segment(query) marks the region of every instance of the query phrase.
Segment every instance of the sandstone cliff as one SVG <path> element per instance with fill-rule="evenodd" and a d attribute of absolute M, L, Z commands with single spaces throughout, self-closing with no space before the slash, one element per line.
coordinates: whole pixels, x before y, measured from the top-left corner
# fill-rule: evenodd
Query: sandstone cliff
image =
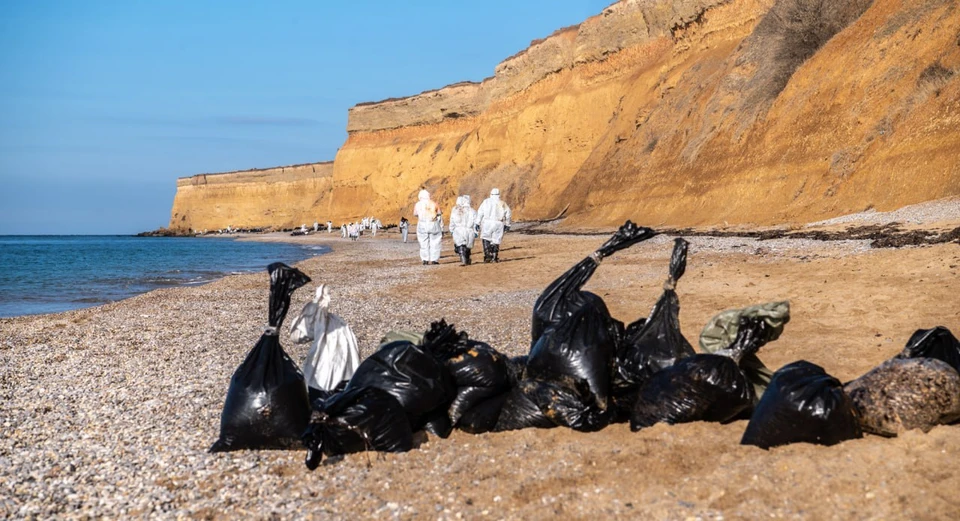
<path fill-rule="evenodd" d="M 322 217 L 317 211 L 317 207 L 332 189 L 333 162 L 309 164 L 215 174 L 202 174 L 179 179 L 171 217 L 170 230 L 217 230 L 229 226 L 233 228 L 249 228 L 268 227 L 287 228 L 298 227 L 303 224 L 311 226 L 314 221 Z"/>
<path fill-rule="evenodd" d="M 358 105 L 349 110 L 348 137 L 323 182 L 290 190 L 301 195 L 280 203 L 260 196 L 274 180 L 240 182 L 230 190 L 202 192 L 187 180 L 180 180 L 171 228 L 226 226 L 208 207 L 230 205 L 239 221 L 281 225 L 281 206 L 339 221 L 373 213 L 390 222 L 409 212 L 421 186 L 435 192 L 445 209 L 461 191 L 479 200 L 498 185 L 520 220 L 551 217 L 569 205 L 566 226 L 609 226 L 628 218 L 650 225 L 774 224 L 809 221 L 873 207 L 882 210 L 960 193 L 960 9 L 954 0 L 623 0 L 577 26 L 563 29 L 499 64 L 492 77 L 478 83 L 461 83 L 406 98 Z"/>

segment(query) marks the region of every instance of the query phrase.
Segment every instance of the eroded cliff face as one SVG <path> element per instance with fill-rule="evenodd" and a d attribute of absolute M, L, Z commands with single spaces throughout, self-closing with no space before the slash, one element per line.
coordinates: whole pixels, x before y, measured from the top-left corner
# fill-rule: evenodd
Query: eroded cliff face
<path fill-rule="evenodd" d="M 872 207 L 883 210 L 960 193 L 960 8 L 954 0 L 728 0 L 620 1 L 576 27 L 562 29 L 498 65 L 494 76 L 479 83 L 462 83 L 407 98 L 358 105 L 349 111 L 348 138 L 335 159 L 330 178 L 313 188 L 314 205 L 305 210 L 336 221 L 374 214 L 389 223 L 409 214 L 421 186 L 433 191 L 445 209 L 459 193 L 469 193 L 477 203 L 493 186 L 499 187 L 519 220 L 550 218 L 567 208 L 567 226 L 611 226 L 627 218 L 650 225 L 780 224 L 810 221 Z M 182 201 L 180 185 L 171 224 L 202 221 L 192 217 L 203 197 Z M 259 218 L 281 207 L 261 204 L 249 210 Z M 256 182 L 243 188 L 256 192 Z"/>
<path fill-rule="evenodd" d="M 317 163 L 215 174 L 201 174 L 190 177 L 178 179 L 177 190 L 171 217 L 170 229 L 181 231 L 192 230 L 196 231 L 224 229 L 228 226 L 235 228 L 255 228 L 266 227 L 287 228 L 298 227 L 303 224 L 311 226 L 314 221 L 322 217 L 317 211 L 317 207 L 331 190 L 333 167 L 332 162 Z"/>

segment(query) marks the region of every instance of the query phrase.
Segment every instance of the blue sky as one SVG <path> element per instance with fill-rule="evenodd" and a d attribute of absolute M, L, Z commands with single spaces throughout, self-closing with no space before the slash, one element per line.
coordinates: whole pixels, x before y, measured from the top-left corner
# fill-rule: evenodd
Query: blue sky
<path fill-rule="evenodd" d="M 48 1 L 8 0 L 0 3 L 0 166 L 0 234 L 128 234 L 167 226 L 178 176 L 330 160 L 346 138 L 347 109 L 356 103 L 410 95 L 459 81 L 480 80 L 491 75 L 497 63 L 557 29 L 598 13 L 613 0 L 415 1 L 113 1 Z"/>

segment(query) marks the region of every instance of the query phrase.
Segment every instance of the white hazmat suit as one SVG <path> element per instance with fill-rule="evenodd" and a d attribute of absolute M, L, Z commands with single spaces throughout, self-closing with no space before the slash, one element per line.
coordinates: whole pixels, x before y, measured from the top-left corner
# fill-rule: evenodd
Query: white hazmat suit
<path fill-rule="evenodd" d="M 355 335 L 342 318 L 328 311 L 330 298 L 327 286 L 322 284 L 317 288 L 315 298 L 306 304 L 300 314 L 290 324 L 290 336 L 292 341 L 299 344 L 312 342 L 303 366 L 304 377 L 308 387 L 326 391 L 333 389 L 344 380 L 349 380 L 356 370 L 360 362 L 358 346 Z"/>
<path fill-rule="evenodd" d="M 499 248 L 505 229 L 509 229 L 511 222 L 511 211 L 508 205 L 500 199 L 500 190 L 495 188 L 490 191 L 490 196 L 482 202 L 477 211 L 475 226 L 478 230 L 484 246 L 484 262 L 499 262 Z"/>
<path fill-rule="evenodd" d="M 437 203 L 432 200 L 428 191 L 422 189 L 418 195 L 418 201 L 414 208 L 414 215 L 418 218 L 417 231 L 417 238 L 420 245 L 420 256 L 423 264 L 439 264 L 441 241 L 443 227 L 441 211 Z"/>
<path fill-rule="evenodd" d="M 471 251 L 474 245 L 476 236 L 474 225 L 477 212 L 471 208 L 469 195 L 464 195 L 457 198 L 456 204 L 451 210 L 450 215 L 449 230 L 452 236 L 455 247 L 455 251 L 459 254 L 462 264 L 467 265 L 471 264 Z"/>

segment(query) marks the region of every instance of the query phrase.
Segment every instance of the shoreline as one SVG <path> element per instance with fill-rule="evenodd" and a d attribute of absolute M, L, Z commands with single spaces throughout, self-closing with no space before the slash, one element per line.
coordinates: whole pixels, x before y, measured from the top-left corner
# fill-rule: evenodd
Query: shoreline
<path fill-rule="evenodd" d="M 263 270 L 268 262 L 261 263 L 259 259 L 279 259 L 291 264 L 329 251 L 329 246 L 311 243 L 284 242 L 284 247 L 276 248 L 263 244 L 251 245 L 236 237 L 217 236 L 218 243 L 192 243 L 182 238 L 167 238 L 162 244 L 143 237 L 124 235 L 100 236 L 33 236 L 27 241 L 16 239 L 5 241 L 0 247 L 11 248 L 0 262 L 9 262 L 11 267 L 0 281 L 5 299 L 0 304 L 0 318 L 12 318 L 24 316 L 51 315 L 118 302 L 159 289 L 203 285 L 234 274 L 253 273 Z"/>
<path fill-rule="evenodd" d="M 431 439 L 406 454 L 349 454 L 308 473 L 302 462 L 304 451 L 245 451 L 212 456 L 204 452 L 217 437 L 220 413 L 231 374 L 258 338 L 267 316 L 267 272 L 226 276 L 202 286 L 161 289 L 107 305 L 57 314 L 0 319 L 0 391 L 6 401 L 0 435 L 0 487 L 11 492 L 0 503 L 3 517 L 102 516 L 224 517 L 309 516 L 339 519 L 398 517 L 530 518 L 624 516 L 645 518 L 728 517 L 806 517 L 948 518 L 960 509 L 960 499 L 939 492 L 960 481 L 954 464 L 960 453 L 960 427 L 953 425 L 887 439 L 871 436 L 829 447 L 798 444 L 766 451 L 738 445 L 746 422 L 661 425 L 632 434 L 622 423 L 588 435 L 558 428 L 475 435 L 456 431 L 448 440 Z M 780 299 L 790 299 L 793 316 L 780 339 L 762 348 L 758 356 L 772 369 L 802 358 L 818 364 L 842 381 L 853 379 L 899 351 L 915 329 L 943 325 L 960 333 L 959 249 L 953 244 L 871 250 L 867 241 L 691 237 L 687 273 L 677 284 L 682 332 L 694 346 L 704 322 L 721 310 Z M 440 266 L 420 266 L 415 234 L 406 245 L 390 232 L 352 242 L 333 234 L 331 252 L 295 264 L 314 280 L 294 293 L 285 327 L 322 282 L 332 285 L 332 311 L 342 316 L 356 333 L 363 358 L 372 353 L 382 335 L 392 329 L 423 330 L 440 317 L 510 356 L 528 352 L 531 306 L 545 286 L 603 242 L 605 237 L 506 234 L 501 263 L 460 266 L 445 235 Z M 604 298 L 613 316 L 627 323 L 647 314 L 661 292 L 671 248 L 671 237 L 663 235 L 606 258 L 586 287 Z M 280 343 L 298 364 L 308 346 L 293 345 L 284 334 Z"/>

